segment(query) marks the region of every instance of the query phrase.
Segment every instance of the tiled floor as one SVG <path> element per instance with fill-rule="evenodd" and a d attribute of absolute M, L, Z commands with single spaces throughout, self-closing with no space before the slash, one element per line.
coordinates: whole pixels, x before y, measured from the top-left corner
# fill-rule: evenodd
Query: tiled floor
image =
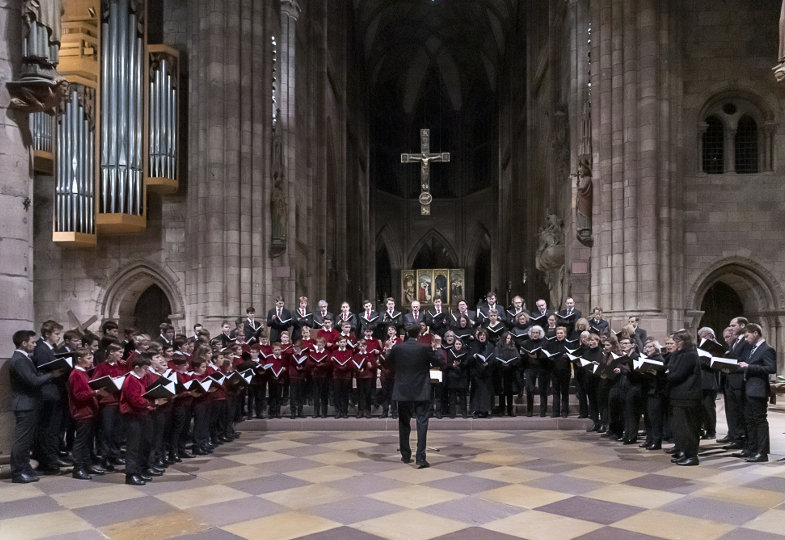
<path fill-rule="evenodd" d="M 470 539 L 519 537 L 536 539 L 577 538 L 727 538 L 750 539 L 778 537 L 785 524 L 785 463 L 746 464 L 725 454 L 705 455 L 699 468 L 682 468 L 671 465 L 666 454 L 612 443 L 582 431 L 433 431 L 429 435 L 431 469 L 419 470 L 399 462 L 395 432 L 247 432 L 240 441 L 221 447 L 213 457 L 192 460 L 171 468 L 165 476 L 144 487 L 125 486 L 119 473 L 84 483 L 66 476 L 45 478 L 32 485 L 0 484 L 0 538 L 267 538 L 465 538 Z M 715 446 L 704 440 L 705 451 Z"/>
<path fill-rule="evenodd" d="M 122 474 L 111 474 L 86 483 L 66 476 L 42 478 L 38 484 L 20 485 L 0 482 L 0 539 L 53 538 L 91 539 L 96 538 L 128 539 L 331 538 L 345 540 L 375 538 L 449 538 L 453 539 L 518 538 L 544 539 L 575 538 L 606 540 L 656 538 L 710 539 L 715 538 L 752 540 L 785 537 L 785 463 L 776 462 L 777 454 L 767 464 L 747 464 L 721 451 L 714 441 L 703 441 L 703 455 L 700 467 L 678 467 L 670 464 L 668 455 L 619 444 L 579 430 L 491 430 L 432 430 L 429 435 L 431 469 L 418 470 L 399 461 L 395 431 L 247 431 L 239 441 L 220 447 L 214 455 L 174 466 L 164 476 L 143 487 L 125 486 Z M 785 414 L 771 412 L 773 450 L 783 453 Z"/>

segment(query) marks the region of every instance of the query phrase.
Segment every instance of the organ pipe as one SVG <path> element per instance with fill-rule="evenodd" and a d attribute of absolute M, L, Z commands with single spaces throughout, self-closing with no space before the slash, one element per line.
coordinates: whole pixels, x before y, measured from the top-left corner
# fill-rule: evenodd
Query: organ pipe
<path fill-rule="evenodd" d="M 176 164 L 177 158 L 177 144 L 178 58 L 175 51 L 163 46 L 151 46 L 149 95 L 150 101 L 148 120 L 148 133 L 149 137 L 148 152 L 148 174 L 150 178 L 176 180 L 177 176 Z"/>

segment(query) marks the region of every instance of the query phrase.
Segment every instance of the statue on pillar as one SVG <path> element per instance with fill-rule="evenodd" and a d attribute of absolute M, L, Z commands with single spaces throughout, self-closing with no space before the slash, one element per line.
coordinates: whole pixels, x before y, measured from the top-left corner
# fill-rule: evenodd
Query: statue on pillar
<path fill-rule="evenodd" d="M 593 243 L 592 236 L 593 185 L 592 180 L 591 156 L 583 155 L 579 157 L 577 178 L 576 217 L 576 229 L 577 239 L 584 245 L 591 247 Z"/>
<path fill-rule="evenodd" d="M 545 274 L 545 280 L 549 288 L 551 306 L 561 306 L 563 298 L 563 286 L 565 274 L 565 252 L 563 223 L 560 217 L 546 209 L 546 225 L 540 228 L 538 233 L 539 243 L 536 253 L 536 268 Z"/>
<path fill-rule="evenodd" d="M 59 75 L 57 69 L 61 39 L 61 19 L 63 12 L 62 0 L 23 0 L 22 5 L 23 42 L 22 46 L 23 60 L 19 79 L 6 83 L 11 97 L 10 107 L 26 113 L 41 112 L 54 115 L 59 104 L 67 92 L 68 82 Z"/>
<path fill-rule="evenodd" d="M 278 126 L 274 126 L 272 136 L 271 165 L 272 182 L 271 203 L 271 244 L 274 255 L 281 253 L 286 250 L 288 215 L 288 193 L 283 165 L 283 153 L 281 136 L 279 132 Z"/>

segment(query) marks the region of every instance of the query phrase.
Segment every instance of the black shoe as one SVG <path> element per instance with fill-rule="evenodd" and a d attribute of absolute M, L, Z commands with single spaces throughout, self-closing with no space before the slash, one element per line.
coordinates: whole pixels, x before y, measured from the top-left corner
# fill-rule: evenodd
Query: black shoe
<path fill-rule="evenodd" d="M 61 472 L 59 467 L 53 467 L 39 466 L 36 470 L 37 475 L 57 475 Z"/>
<path fill-rule="evenodd" d="M 60 458 L 57 458 L 53 463 L 53 465 L 57 467 L 66 468 L 73 467 L 73 462 Z"/>
<path fill-rule="evenodd" d="M 182 458 L 181 457 L 178 453 L 172 452 L 171 452 L 169 456 L 169 461 L 173 463 L 178 463 L 182 462 Z"/>
<path fill-rule="evenodd" d="M 671 462 L 674 463 L 678 462 L 686 457 L 685 453 L 680 451 L 680 452 L 673 454 L 673 457 L 671 458 Z"/>
<path fill-rule="evenodd" d="M 746 459 L 746 462 L 756 463 L 757 462 L 767 462 L 768 460 L 768 455 L 764 453 L 756 453 Z"/>
<path fill-rule="evenodd" d="M 83 480 L 90 480 L 93 478 L 92 477 L 85 469 L 81 468 L 74 468 L 72 475 L 73 478 Z"/>
<path fill-rule="evenodd" d="M 412 461 L 411 457 L 401 457 L 401 462 L 408 464 L 412 462 Z"/>
<path fill-rule="evenodd" d="M 137 476 L 142 480 L 145 482 L 150 482 L 153 480 L 152 476 L 148 475 L 144 473 L 139 473 L 141 474 L 135 475 Z"/>
<path fill-rule="evenodd" d="M 153 467 L 151 467 L 144 470 L 144 475 L 153 477 L 154 476 L 162 476 L 164 472 L 160 470 Z"/>
<path fill-rule="evenodd" d="M 102 475 L 106 474 L 106 469 L 100 466 L 96 465 L 92 465 L 87 468 L 87 472 L 91 474 Z"/>
<path fill-rule="evenodd" d="M 147 483 L 138 475 L 126 475 L 125 482 L 125 484 L 134 485 L 144 485 Z"/>
<path fill-rule="evenodd" d="M 106 472 L 113 472 L 115 469 L 115 467 L 107 461 L 103 461 L 101 464 L 101 468 Z"/>
<path fill-rule="evenodd" d="M 752 453 L 746 450 L 741 450 L 743 451 L 733 453 L 731 457 L 742 458 L 748 458 L 752 456 Z"/>
<path fill-rule="evenodd" d="M 728 450 L 743 449 L 744 447 L 744 443 L 742 442 L 737 441 L 725 446 L 723 446 L 723 449 Z"/>
<path fill-rule="evenodd" d="M 679 451 L 677 447 L 675 446 L 673 447 L 665 450 L 666 455 L 667 454 L 674 454 L 679 453 Z"/>
<path fill-rule="evenodd" d="M 547 412 L 545 411 L 543 411 L 539 413 L 540 418 L 541 417 L 545 417 L 547 416 Z"/>
<path fill-rule="evenodd" d="M 193 449 L 192 454 L 183 454 L 182 456 L 186 458 L 192 458 L 198 456 L 205 456 L 210 454 L 206 450 L 199 446 L 195 446 Z"/>
<path fill-rule="evenodd" d="M 608 429 L 608 426 L 603 424 L 600 424 L 597 430 L 597 432 L 601 434 L 606 433 L 607 433 Z"/>
<path fill-rule="evenodd" d="M 39 477 L 36 475 L 28 473 L 20 473 L 12 475 L 12 483 L 21 483 L 25 484 L 39 481 Z"/>
<path fill-rule="evenodd" d="M 178 456 L 182 459 L 193 459 L 195 456 L 190 452 L 186 450 L 177 453 Z"/>
<path fill-rule="evenodd" d="M 641 448 L 646 448 L 652 444 L 653 443 L 648 442 L 644 442 L 638 445 Z"/>
<path fill-rule="evenodd" d="M 159 459 L 153 462 L 153 466 L 156 466 L 154 467 L 164 470 L 166 467 L 166 463 L 163 461 L 164 460 L 159 458 Z"/>
<path fill-rule="evenodd" d="M 729 436 L 726 435 L 725 437 L 717 439 L 716 440 L 717 443 L 721 443 L 722 444 L 732 442 L 732 441 Z"/>
<path fill-rule="evenodd" d="M 699 465 L 699 460 L 697 456 L 691 457 L 686 457 L 686 456 L 681 459 L 675 462 L 677 465 L 684 466 L 695 466 Z"/>
<path fill-rule="evenodd" d="M 429 462 L 425 461 L 421 461 L 416 463 L 418 469 L 420 469 L 429 468 L 430 466 Z"/>
<path fill-rule="evenodd" d="M 125 459 L 121 457 L 116 457 L 118 458 L 110 458 L 109 462 L 111 465 L 118 466 L 127 464 Z"/>
<path fill-rule="evenodd" d="M 626 445 L 632 445 L 637 443 L 637 440 L 635 439 L 624 439 L 623 444 Z"/>
<path fill-rule="evenodd" d="M 645 447 L 646 450 L 660 450 L 661 448 L 661 443 L 653 443 Z"/>

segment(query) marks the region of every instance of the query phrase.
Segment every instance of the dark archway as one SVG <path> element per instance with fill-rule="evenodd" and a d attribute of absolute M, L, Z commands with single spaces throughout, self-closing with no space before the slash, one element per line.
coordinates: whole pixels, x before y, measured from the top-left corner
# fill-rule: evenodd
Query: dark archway
<path fill-rule="evenodd" d="M 168 322 L 172 312 L 169 300 L 163 290 L 157 285 L 153 284 L 144 291 L 140 296 L 134 309 L 134 324 L 137 329 L 154 337 L 159 334 L 159 325 L 163 322 Z"/>
<path fill-rule="evenodd" d="M 376 253 L 376 300 L 381 306 L 385 298 L 390 296 L 394 296 L 392 288 L 393 284 L 391 264 L 388 252 L 384 243 L 378 243 Z"/>
<path fill-rule="evenodd" d="M 710 326 L 714 331 L 719 341 L 720 340 L 724 329 L 733 317 L 744 315 L 744 307 L 743 302 L 734 288 L 722 281 L 717 281 L 705 292 L 700 308 L 704 313 L 698 327 Z"/>
<path fill-rule="evenodd" d="M 432 236 L 430 239 L 423 242 L 412 263 L 411 269 L 421 269 L 452 268 L 456 267 L 455 262 L 448 249 L 437 236 Z"/>
<path fill-rule="evenodd" d="M 491 252 L 490 248 L 485 246 L 479 250 L 474 261 L 474 268 L 473 291 L 471 291 L 474 296 L 471 300 L 470 304 L 479 302 L 484 300 L 483 296 L 490 290 L 491 278 L 491 270 L 490 266 Z M 499 302 L 503 302 L 504 298 L 499 298 Z"/>

